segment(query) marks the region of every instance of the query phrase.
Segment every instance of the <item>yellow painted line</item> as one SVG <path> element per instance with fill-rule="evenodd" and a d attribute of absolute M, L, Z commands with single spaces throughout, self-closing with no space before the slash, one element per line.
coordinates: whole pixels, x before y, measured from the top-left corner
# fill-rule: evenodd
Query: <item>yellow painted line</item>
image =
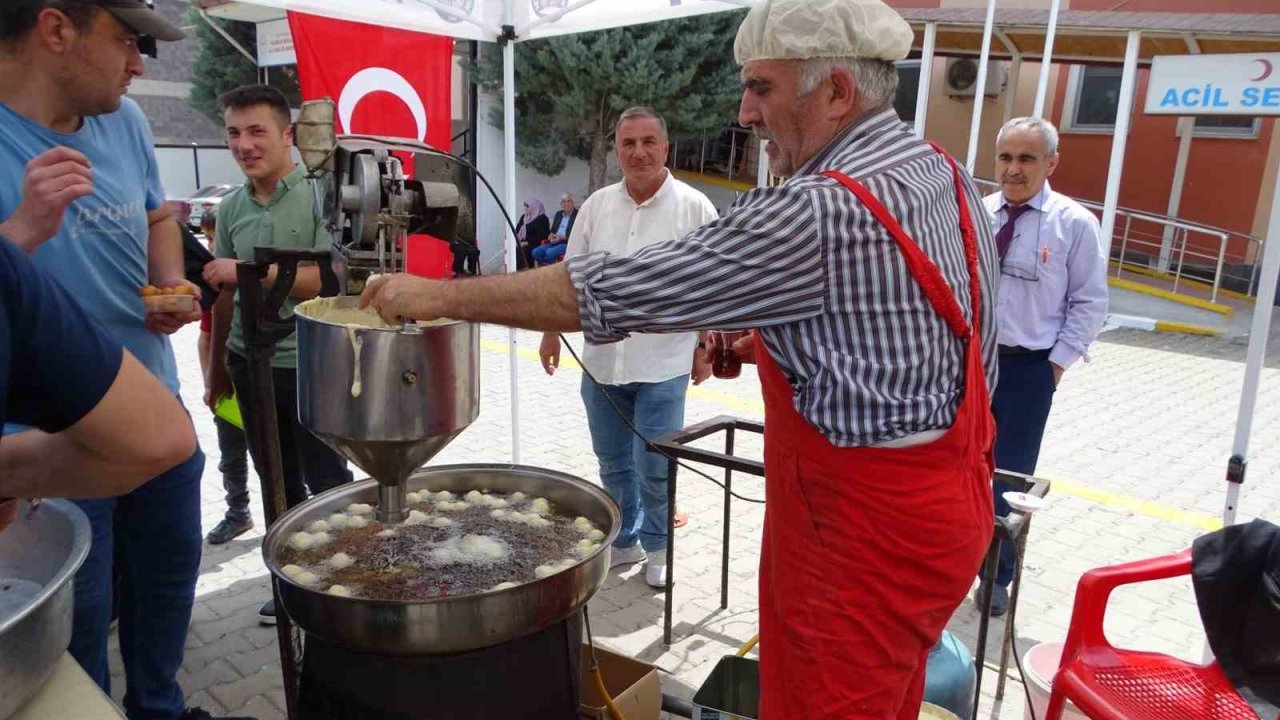
<path fill-rule="evenodd" d="M 1125 511 L 1180 525 L 1208 531 L 1221 529 L 1221 519 L 1205 514 L 1182 510 L 1133 497 L 1097 489 L 1066 480 L 1052 479 L 1051 495 L 1060 495 L 1079 498 L 1112 509 Z M 762 416 L 765 410 L 762 403 L 743 399 L 721 392 L 696 386 L 689 389 L 689 395 L 696 398 L 718 403 L 737 410 L 749 412 Z M 538 352 L 530 348 L 516 347 L 516 358 L 538 364 L 540 369 L 540 358 Z M 481 346 L 483 350 L 504 355 L 508 355 L 508 344 L 501 342 L 482 340 Z M 581 371 L 580 367 L 567 352 L 563 352 L 559 369 Z"/>
<path fill-rule="evenodd" d="M 1156 320 L 1154 328 L 1156 332 L 1173 332 L 1187 334 L 1209 336 L 1216 336 L 1221 334 L 1221 330 L 1211 327 L 1189 323 L 1185 323 L 1173 321 L 1164 321 Z"/>
<path fill-rule="evenodd" d="M 718 176 L 687 171 L 681 170 L 675 170 L 671 172 L 679 179 L 689 182 L 695 182 L 723 187 L 740 192 L 745 192 L 756 188 L 756 184 L 729 180 Z"/>
<path fill-rule="evenodd" d="M 1219 313 L 1225 316 L 1229 316 L 1235 311 L 1232 307 L 1189 296 L 1183 295 L 1144 284 L 1112 277 L 1108 277 L 1108 282 L 1111 286 L 1118 287 L 1145 294 L 1166 299 L 1171 301 Z"/>
<path fill-rule="evenodd" d="M 1130 263 L 1123 263 L 1123 270 L 1146 276 L 1171 282 L 1175 280 L 1174 275 L 1156 270 L 1151 268 Z M 1228 297 L 1252 304 L 1256 303 L 1256 298 L 1247 294 L 1224 288 L 1219 288 L 1219 295 Z M 1207 292 L 1212 292 L 1212 285 L 1195 279 L 1183 278 L 1178 283 Z M 1113 268 L 1121 263 L 1113 260 L 1110 264 Z"/>
<path fill-rule="evenodd" d="M 1082 499 L 1113 509 L 1122 510 L 1176 524 L 1208 531 L 1221 529 L 1222 523 L 1220 518 L 1201 513 L 1183 510 L 1128 496 L 1088 487 L 1071 481 L 1052 479 L 1050 495 L 1065 495 Z"/>

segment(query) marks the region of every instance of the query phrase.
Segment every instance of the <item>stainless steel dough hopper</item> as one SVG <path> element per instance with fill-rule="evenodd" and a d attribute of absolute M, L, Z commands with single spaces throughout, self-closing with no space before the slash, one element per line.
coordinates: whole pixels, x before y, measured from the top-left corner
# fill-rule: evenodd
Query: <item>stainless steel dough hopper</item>
<path fill-rule="evenodd" d="M 358 299 L 350 296 L 312 300 L 297 307 L 299 417 L 302 424 L 378 482 L 377 520 L 398 523 L 407 517 L 405 480 L 475 420 L 479 409 L 479 326 L 457 320 L 390 328 L 358 327 L 324 319 L 325 310 L 353 310 Z"/>

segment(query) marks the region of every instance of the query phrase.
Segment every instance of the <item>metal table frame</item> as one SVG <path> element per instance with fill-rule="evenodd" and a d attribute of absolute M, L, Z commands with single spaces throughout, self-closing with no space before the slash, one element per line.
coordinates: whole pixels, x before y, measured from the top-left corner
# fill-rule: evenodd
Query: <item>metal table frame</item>
<path fill-rule="evenodd" d="M 667 582 L 664 592 L 664 613 L 663 638 L 666 645 L 672 644 L 673 600 L 675 582 L 675 513 L 679 459 L 724 469 L 724 487 L 721 572 L 721 609 L 728 608 L 728 563 L 730 543 L 732 473 L 736 471 L 759 477 L 765 476 L 763 463 L 733 456 L 736 431 L 763 434 L 763 423 L 726 416 L 717 416 L 650 442 L 650 449 L 668 455 Z M 1014 511 L 1006 518 L 995 517 L 993 537 L 981 570 L 984 585 L 994 583 L 1002 542 L 1014 542 L 1016 562 L 1002 645 L 996 694 L 996 701 L 1003 697 L 1022 574 L 1022 562 L 1031 516 Z M 981 604 L 976 656 L 980 663 L 975 685 L 972 718 L 977 718 L 990 620 L 992 593 L 987 593 Z M 1050 489 L 1050 481 L 997 469 L 995 479 L 1011 484 L 1034 496 L 1045 497 Z M 692 442 L 720 433 L 725 433 L 724 453 L 688 446 Z"/>

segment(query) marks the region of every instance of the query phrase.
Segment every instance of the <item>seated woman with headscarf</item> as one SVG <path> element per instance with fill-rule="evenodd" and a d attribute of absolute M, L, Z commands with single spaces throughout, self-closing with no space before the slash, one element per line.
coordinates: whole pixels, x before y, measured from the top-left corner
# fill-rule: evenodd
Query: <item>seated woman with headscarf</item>
<path fill-rule="evenodd" d="M 558 262 L 563 259 L 567 249 L 568 229 L 573 223 L 572 216 L 560 223 L 556 233 L 552 233 L 542 244 L 532 250 L 532 259 L 535 266 L 549 265 Z M 557 219 L 561 219 L 561 213 L 557 212 Z"/>
<path fill-rule="evenodd" d="M 516 235 L 519 248 L 519 260 L 521 268 L 532 267 L 535 263 L 535 251 L 545 242 L 551 231 L 550 222 L 545 213 L 544 206 L 540 200 L 530 197 L 524 203 L 524 214 L 517 224 Z"/>

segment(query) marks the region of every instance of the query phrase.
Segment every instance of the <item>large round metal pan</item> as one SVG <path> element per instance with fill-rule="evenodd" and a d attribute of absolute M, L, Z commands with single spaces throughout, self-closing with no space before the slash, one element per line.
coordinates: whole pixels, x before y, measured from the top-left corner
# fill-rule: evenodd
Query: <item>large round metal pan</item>
<path fill-rule="evenodd" d="M 290 535 L 354 502 L 376 504 L 376 482 L 368 479 L 330 490 L 289 511 L 267 532 L 263 547 L 265 562 L 279 583 L 282 602 L 289 616 L 303 629 L 335 645 L 361 651 L 395 655 L 412 655 L 456 653 L 499 644 L 550 626 L 575 612 L 592 597 L 606 579 L 609 561 L 608 549 L 618 534 L 620 515 L 617 505 L 604 490 L 581 479 L 560 472 L 525 466 L 490 464 L 471 464 L 428 468 L 409 476 L 407 490 L 449 491 L 460 494 L 479 489 L 505 493 L 519 492 L 548 499 L 563 515 L 585 517 L 607 534 L 599 549 L 573 567 L 553 575 L 508 589 L 419 601 L 384 601 L 336 596 L 295 583 L 283 575 L 277 557 Z"/>

